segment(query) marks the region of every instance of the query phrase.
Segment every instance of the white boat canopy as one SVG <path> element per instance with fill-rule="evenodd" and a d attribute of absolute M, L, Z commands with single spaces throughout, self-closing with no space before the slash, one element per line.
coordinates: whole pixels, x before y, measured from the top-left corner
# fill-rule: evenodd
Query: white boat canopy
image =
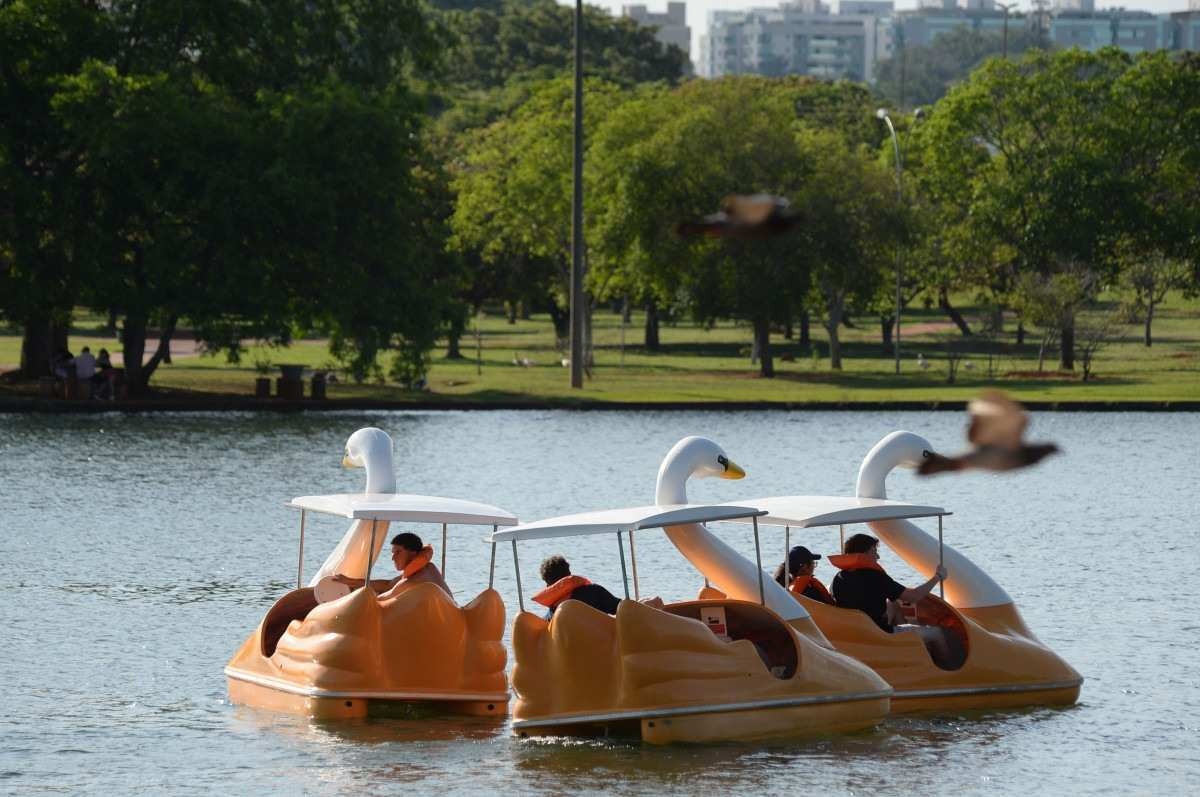
<path fill-rule="evenodd" d="M 765 510 L 742 505 L 677 504 L 673 505 L 652 505 L 595 511 L 555 517 L 493 532 L 487 539 L 493 543 L 512 541 L 606 534 L 616 534 L 675 525 L 752 518 L 765 514 Z"/>
<path fill-rule="evenodd" d="M 517 550 L 517 541 L 593 535 L 614 535 L 617 541 L 626 600 L 630 597 L 622 535 L 627 534 L 629 539 L 635 598 L 640 597 L 640 592 L 633 532 L 670 526 L 740 519 L 753 521 L 766 511 L 747 506 L 723 504 L 673 504 L 669 505 L 652 505 L 595 511 L 550 518 L 501 530 L 494 530 L 487 539 L 492 545 L 492 562 L 494 567 L 496 543 L 508 541 L 512 546 L 519 606 L 525 611 Z"/>
<path fill-rule="evenodd" d="M 467 500 L 410 494 L 365 494 L 359 493 L 296 497 L 286 504 L 291 508 L 358 520 L 397 521 L 474 525 L 512 526 L 518 522 L 517 517 L 497 507 Z"/>
<path fill-rule="evenodd" d="M 889 520 L 947 516 L 951 513 L 943 508 L 882 499 L 836 496 L 808 496 L 797 495 L 771 497 L 736 501 L 738 507 L 752 506 L 764 513 L 759 519 L 759 524 L 803 528 L 844 525 Z"/>

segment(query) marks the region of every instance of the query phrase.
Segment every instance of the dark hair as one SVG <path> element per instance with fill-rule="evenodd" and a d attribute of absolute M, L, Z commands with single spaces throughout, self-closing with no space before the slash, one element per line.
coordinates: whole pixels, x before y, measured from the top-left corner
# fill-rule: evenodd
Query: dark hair
<path fill-rule="evenodd" d="M 844 548 L 844 553 L 851 554 L 865 553 L 880 542 L 878 539 L 868 534 L 860 533 L 852 536 L 845 541 Z"/>
<path fill-rule="evenodd" d="M 424 545 L 420 537 L 413 533 L 408 532 L 398 534 L 391 540 L 391 544 L 399 546 L 411 552 L 419 552 L 423 549 Z"/>
<path fill-rule="evenodd" d="M 552 555 L 544 560 L 541 564 L 540 569 L 540 574 L 543 580 L 547 585 L 551 585 L 561 579 L 571 575 L 570 566 L 566 559 L 560 555 Z"/>
<path fill-rule="evenodd" d="M 791 581 L 787 580 L 788 575 L 794 577 L 802 566 L 817 561 L 810 558 L 811 554 L 804 546 L 795 546 L 790 549 L 787 560 L 787 575 L 784 571 L 784 564 L 782 563 L 775 569 L 774 580 L 782 586 L 788 587 Z"/>

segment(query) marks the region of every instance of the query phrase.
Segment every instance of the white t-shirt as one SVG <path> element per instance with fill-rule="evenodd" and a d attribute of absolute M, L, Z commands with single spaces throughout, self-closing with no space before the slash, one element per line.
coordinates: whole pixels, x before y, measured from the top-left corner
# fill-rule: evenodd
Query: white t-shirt
<path fill-rule="evenodd" d="M 89 352 L 84 352 L 74 358 L 74 362 L 77 378 L 82 379 L 90 379 L 96 373 L 96 361 L 93 355 Z"/>

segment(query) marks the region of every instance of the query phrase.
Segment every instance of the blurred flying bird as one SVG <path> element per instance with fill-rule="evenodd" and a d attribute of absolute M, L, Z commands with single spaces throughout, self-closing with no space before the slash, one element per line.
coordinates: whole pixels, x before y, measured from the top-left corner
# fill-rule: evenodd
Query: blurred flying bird
<path fill-rule="evenodd" d="M 797 226 L 800 220 L 799 214 L 787 212 L 790 204 L 786 198 L 766 194 L 744 195 L 730 194 L 722 200 L 719 212 L 703 217 L 700 221 L 678 223 L 675 229 L 678 235 L 704 235 L 709 237 L 764 238 L 787 233 Z"/>
<path fill-rule="evenodd" d="M 1053 443 L 1025 443 L 1022 438 L 1028 423 L 1028 417 L 1021 406 L 1000 391 L 989 390 L 967 404 L 971 419 L 966 436 L 973 447 L 970 451 L 955 457 L 946 457 L 935 454 L 928 455 L 917 470 L 920 475 L 929 475 L 942 472 L 974 469 L 1005 471 L 1030 466 L 1060 449 Z"/>

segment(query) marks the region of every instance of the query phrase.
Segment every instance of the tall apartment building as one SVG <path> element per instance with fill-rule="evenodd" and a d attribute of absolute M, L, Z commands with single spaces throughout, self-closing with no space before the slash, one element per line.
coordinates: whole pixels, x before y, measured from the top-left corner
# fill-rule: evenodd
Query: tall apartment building
<path fill-rule="evenodd" d="M 771 8 L 710 12 L 708 32 L 701 37 L 697 71 L 703 77 L 743 74 L 781 75 L 799 74 L 873 82 L 877 62 L 893 57 L 902 48 L 929 45 L 940 35 L 962 28 L 1001 36 L 1007 24 L 1010 36 L 1024 27 L 1039 28 L 1056 47 L 1092 50 L 1113 44 L 1130 53 L 1161 49 L 1200 50 L 1200 9 L 1160 15 L 1118 8 L 1094 10 L 1095 0 L 1054 0 L 1054 11 L 1045 13 L 1046 3 L 1027 15 L 1002 12 L 993 0 L 920 0 L 920 8 L 896 12 L 890 0 L 841 0 L 836 15 L 821 0 L 799 0 Z M 1200 0 L 1190 0 L 1193 7 L 1200 6 Z"/>
<path fill-rule="evenodd" d="M 844 0 L 842 13 L 832 14 L 828 6 L 818 0 L 799 0 L 771 8 L 755 8 L 738 11 L 712 11 L 709 15 L 708 33 L 701 37 L 697 71 L 703 78 L 739 74 L 758 74 L 772 76 L 799 74 L 834 79 L 842 78 L 871 82 L 874 76 L 880 15 L 892 12 L 892 3 L 866 0 Z"/>
<path fill-rule="evenodd" d="M 1115 9 L 1098 12 L 1072 11 L 1061 11 L 1052 18 L 1049 25 L 1049 38 L 1055 46 L 1063 48 L 1077 47 L 1086 50 L 1093 51 L 1113 44 L 1130 53 L 1175 48 L 1175 24 L 1169 15 L 1156 15 L 1146 12 L 1130 11 Z"/>
<path fill-rule="evenodd" d="M 651 12 L 646 5 L 622 5 L 622 15 L 633 20 L 640 25 L 656 27 L 655 37 L 660 42 L 667 45 L 674 45 L 690 56 L 691 31 L 686 22 L 686 2 L 668 2 L 666 13 Z"/>
<path fill-rule="evenodd" d="M 1192 0 L 1191 5 L 1193 10 L 1170 14 L 1174 29 L 1174 36 L 1173 49 L 1182 50 L 1200 51 L 1200 0 Z"/>

